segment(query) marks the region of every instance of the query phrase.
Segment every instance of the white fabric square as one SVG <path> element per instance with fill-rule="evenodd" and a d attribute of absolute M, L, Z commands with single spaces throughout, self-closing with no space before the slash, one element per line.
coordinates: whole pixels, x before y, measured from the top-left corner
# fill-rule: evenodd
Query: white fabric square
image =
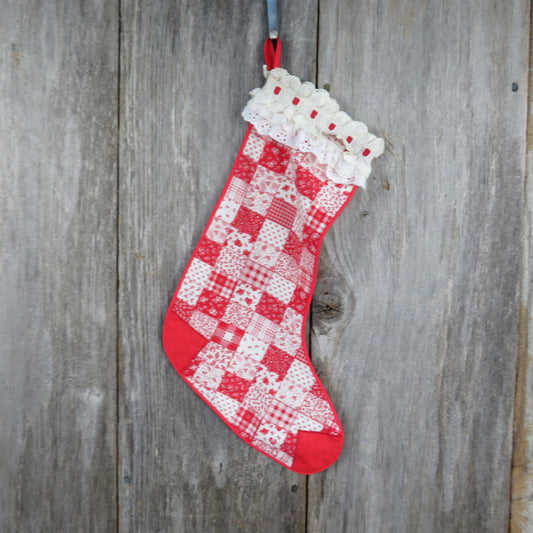
<path fill-rule="evenodd" d="M 250 259 L 264 266 L 269 268 L 273 267 L 276 263 L 280 254 L 281 253 L 279 249 L 274 247 L 270 244 L 262 241 L 258 239 L 255 243 L 250 255 Z"/>
<path fill-rule="evenodd" d="M 227 197 L 224 197 L 218 206 L 217 211 L 217 217 L 220 219 L 230 223 L 234 220 L 237 213 L 239 209 L 240 205 Z"/>
<path fill-rule="evenodd" d="M 237 303 L 246 307 L 253 310 L 255 309 L 262 295 L 262 291 L 259 290 L 246 283 L 242 282 L 238 282 L 233 293 L 232 297 L 230 301 Z"/>
<path fill-rule="evenodd" d="M 244 155 L 257 162 L 262 156 L 265 144 L 265 141 L 252 134 L 250 134 L 243 150 L 243 155 Z"/>
<path fill-rule="evenodd" d="M 278 391 L 275 396 L 278 400 L 292 407 L 296 408 L 302 405 L 307 395 L 307 391 L 295 384 L 291 382 L 284 380 L 279 385 Z"/>
<path fill-rule="evenodd" d="M 263 422 L 259 427 L 255 435 L 254 441 L 261 441 L 266 443 L 275 448 L 279 448 L 284 441 L 288 433 L 288 431 L 268 422 Z"/>
<path fill-rule="evenodd" d="M 242 378 L 248 380 L 253 380 L 257 373 L 261 365 L 256 361 L 247 357 L 243 354 L 239 353 L 235 353 L 228 368 L 229 371 Z"/>
<path fill-rule="evenodd" d="M 302 336 L 301 331 L 297 332 L 294 332 L 285 328 L 280 327 L 277 332 L 274 341 L 274 345 L 284 351 L 293 356 L 295 356 L 302 343 Z"/>
<path fill-rule="evenodd" d="M 261 360 L 265 354 L 268 348 L 269 344 L 266 343 L 258 339 L 249 333 L 245 333 L 238 346 L 237 352 L 253 359 L 257 361 Z"/>
<path fill-rule="evenodd" d="M 215 216 L 209 225 L 207 230 L 206 235 L 209 239 L 214 241 L 220 244 L 224 244 L 227 237 L 232 228 L 229 223 L 224 220 L 216 215 Z"/>
<path fill-rule="evenodd" d="M 278 274 L 274 272 L 268 282 L 266 289 L 267 292 L 278 299 L 287 304 L 289 303 L 296 287 L 294 283 L 282 277 Z"/>
<path fill-rule="evenodd" d="M 288 307 L 285 312 L 282 321 L 280 325 L 290 331 L 293 331 L 294 333 L 301 332 L 303 325 L 304 318 L 302 314 L 299 313 L 292 308 Z"/>
<path fill-rule="evenodd" d="M 199 311 L 193 311 L 190 321 L 190 326 L 207 339 L 211 337 L 217 327 L 218 321 L 212 317 L 209 316 Z"/>
<path fill-rule="evenodd" d="M 282 249 L 286 241 L 289 234 L 290 230 L 272 221 L 267 219 L 263 224 L 263 225 L 257 238 L 277 248 Z"/>
<path fill-rule="evenodd" d="M 310 389 L 315 381 L 315 377 L 309 367 L 305 364 L 297 360 L 295 360 L 291 365 L 288 372 L 285 377 L 284 381 L 289 381 L 299 386 L 303 389 Z"/>
<path fill-rule="evenodd" d="M 281 185 L 282 177 L 274 172 L 269 170 L 259 164 L 257 168 L 251 183 L 251 185 L 259 190 L 259 192 L 266 193 L 271 195 L 275 195 L 279 189 Z"/>
<path fill-rule="evenodd" d="M 210 265 L 194 257 L 182 281 L 178 292 L 177 297 L 191 305 L 195 305 L 211 274 L 212 268 Z"/>
<path fill-rule="evenodd" d="M 250 193 L 245 200 L 243 205 L 248 208 L 258 213 L 263 216 L 266 216 L 268 209 L 272 202 L 274 197 L 270 194 L 261 192 L 255 187 L 250 187 Z"/>
<path fill-rule="evenodd" d="M 193 376 L 191 380 L 194 383 L 206 388 L 211 389 L 216 389 L 221 382 L 224 374 L 224 370 L 219 368 L 215 367 L 208 363 L 201 363 Z"/>
<path fill-rule="evenodd" d="M 299 413 L 296 418 L 296 420 L 292 429 L 296 429 L 306 431 L 320 431 L 323 429 L 323 425 L 320 423 L 301 413 Z"/>
<path fill-rule="evenodd" d="M 346 200 L 347 196 L 341 192 L 343 188 L 336 187 L 334 183 L 328 182 L 320 191 L 315 199 L 314 205 L 318 208 L 324 211 L 331 216 L 335 216 Z"/>
<path fill-rule="evenodd" d="M 216 392 L 212 395 L 210 400 L 213 405 L 229 422 L 233 422 L 236 420 L 236 416 L 241 404 L 236 400 L 222 393 Z"/>

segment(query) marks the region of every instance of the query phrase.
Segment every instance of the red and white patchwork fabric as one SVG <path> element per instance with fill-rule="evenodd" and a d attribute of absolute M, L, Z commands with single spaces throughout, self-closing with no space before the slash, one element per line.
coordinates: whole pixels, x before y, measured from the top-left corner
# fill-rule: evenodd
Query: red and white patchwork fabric
<path fill-rule="evenodd" d="M 364 186 L 371 170 L 371 160 L 383 153 L 383 141 L 368 132 L 366 126 L 349 118 L 327 93 L 299 80 L 279 67 L 266 72 L 266 86 L 255 90 L 242 115 L 250 125 L 227 184 L 177 288 L 167 313 L 163 334 L 164 348 L 175 369 L 242 439 L 259 451 L 295 472 L 309 474 L 323 470 L 337 460 L 342 448 L 344 435 L 338 416 L 311 363 L 305 347 L 305 325 L 316 277 L 319 250 L 324 235 L 359 186 Z"/>

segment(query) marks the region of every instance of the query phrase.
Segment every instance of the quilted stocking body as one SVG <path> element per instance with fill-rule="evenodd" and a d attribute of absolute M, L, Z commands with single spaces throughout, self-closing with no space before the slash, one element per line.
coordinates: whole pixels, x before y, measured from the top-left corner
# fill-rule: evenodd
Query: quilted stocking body
<path fill-rule="evenodd" d="M 370 134 L 363 124 L 351 120 L 326 93 L 298 80 L 279 67 L 266 72 L 267 82 L 262 89 L 256 90 L 242 113 L 250 125 L 223 192 L 174 294 L 165 319 L 163 338 L 165 351 L 176 371 L 224 420 L 235 433 L 259 451 L 298 473 L 308 474 L 324 470 L 337 459 L 342 449 L 344 434 L 337 414 L 309 359 L 305 344 L 305 324 L 316 279 L 320 246 L 328 229 L 370 172 L 370 160 L 383 152 L 383 141 Z"/>

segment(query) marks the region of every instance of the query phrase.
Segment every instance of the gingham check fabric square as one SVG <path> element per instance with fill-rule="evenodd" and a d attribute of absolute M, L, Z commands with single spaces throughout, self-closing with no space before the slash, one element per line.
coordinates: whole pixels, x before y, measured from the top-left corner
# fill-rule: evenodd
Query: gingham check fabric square
<path fill-rule="evenodd" d="M 208 283 L 207 289 L 219 294 L 222 297 L 228 299 L 230 298 L 234 289 L 236 285 L 236 280 L 231 279 L 214 271 Z"/>
<path fill-rule="evenodd" d="M 290 428 L 294 421 L 297 414 L 295 410 L 281 402 L 274 400 L 270 405 L 267 410 L 265 414 L 265 420 L 278 426 L 286 429 Z"/>
<path fill-rule="evenodd" d="M 315 231 L 321 234 L 325 229 L 331 218 L 328 214 L 318 209 L 314 208 L 309 212 L 309 217 L 307 221 L 307 225 Z"/>
<path fill-rule="evenodd" d="M 277 330 L 279 326 L 275 323 L 271 321 L 267 318 L 255 312 L 249 324 L 246 329 L 247 333 L 249 333 L 260 340 L 268 343 L 274 339 Z"/>
<path fill-rule="evenodd" d="M 271 275 L 271 270 L 253 261 L 249 260 L 246 264 L 241 276 L 241 280 L 256 288 L 263 289 L 266 285 Z"/>
<path fill-rule="evenodd" d="M 276 223 L 286 228 L 291 229 L 294 220 L 296 215 L 296 207 L 288 203 L 283 200 L 278 198 L 274 198 L 270 207 L 267 213 L 267 219 L 271 220 Z"/>
<path fill-rule="evenodd" d="M 236 424 L 245 436 L 252 438 L 260 424 L 261 421 L 253 412 L 241 407 L 237 414 L 236 419 Z"/>
<path fill-rule="evenodd" d="M 246 182 L 235 176 L 234 175 L 231 179 L 227 192 L 228 198 L 229 198 L 240 205 L 244 200 L 249 186 Z"/>
<path fill-rule="evenodd" d="M 227 348 L 231 350 L 236 350 L 245 332 L 235 326 L 221 321 L 217 326 L 215 331 L 212 336 L 212 340 Z"/>

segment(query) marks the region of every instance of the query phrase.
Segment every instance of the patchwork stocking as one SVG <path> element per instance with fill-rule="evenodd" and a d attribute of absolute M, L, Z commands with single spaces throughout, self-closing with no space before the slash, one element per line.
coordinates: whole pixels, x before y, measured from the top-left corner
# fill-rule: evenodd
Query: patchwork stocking
<path fill-rule="evenodd" d="M 310 361 L 305 344 L 305 324 L 316 280 L 319 250 L 325 234 L 360 185 L 364 186 L 370 172 L 372 159 L 383 152 L 383 140 L 369 133 L 365 125 L 352 120 L 325 91 L 300 81 L 282 68 L 265 69 L 266 82 L 263 88 L 254 90 L 242 114 L 250 124 L 228 181 L 171 301 L 165 320 L 163 335 L 164 349 L 176 371 L 228 425 L 236 434 L 254 448 L 297 473 L 310 474 L 323 470 L 337 460 L 342 448 L 344 435 L 338 416 Z"/>

